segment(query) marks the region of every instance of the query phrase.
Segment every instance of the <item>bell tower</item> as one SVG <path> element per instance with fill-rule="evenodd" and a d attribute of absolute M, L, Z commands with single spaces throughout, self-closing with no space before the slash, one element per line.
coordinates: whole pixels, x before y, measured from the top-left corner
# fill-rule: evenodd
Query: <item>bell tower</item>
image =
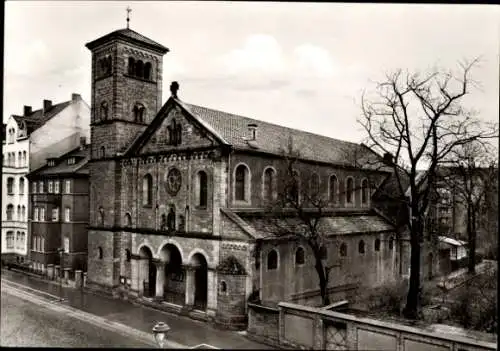
<path fill-rule="evenodd" d="M 91 84 L 91 159 L 89 163 L 90 183 L 90 209 L 88 239 L 88 285 L 107 291 L 111 291 L 120 284 L 120 257 L 123 253 L 122 244 L 122 234 L 119 230 L 122 220 L 121 216 L 122 176 L 120 156 L 139 134 L 143 132 L 161 108 L 162 84 L 162 58 L 169 50 L 160 44 L 128 28 L 128 23 L 126 28 L 115 31 L 86 44 L 92 55 Z"/>

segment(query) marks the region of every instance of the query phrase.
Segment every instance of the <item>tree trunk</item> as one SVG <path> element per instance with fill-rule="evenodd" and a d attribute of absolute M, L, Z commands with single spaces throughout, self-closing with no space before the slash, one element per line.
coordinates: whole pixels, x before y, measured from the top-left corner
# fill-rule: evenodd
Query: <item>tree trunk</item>
<path fill-rule="evenodd" d="M 409 288 L 405 307 L 403 310 L 403 315 L 409 319 L 417 319 L 419 310 L 420 288 L 420 238 L 422 234 L 422 227 L 419 219 L 415 219 L 413 222 L 410 241 L 411 245 L 411 260 Z"/>
<path fill-rule="evenodd" d="M 330 304 L 330 302 L 329 297 L 327 292 L 328 278 L 325 272 L 323 264 L 320 258 L 316 256 L 316 262 L 315 267 L 318 274 L 319 279 L 320 291 L 322 299 L 323 306 L 326 306 Z"/>
<path fill-rule="evenodd" d="M 468 263 L 468 274 L 475 274 L 476 256 L 475 258 L 476 246 L 476 237 L 475 212 L 469 205 L 468 212 L 468 222 L 467 226 L 468 234 L 469 254 Z"/>

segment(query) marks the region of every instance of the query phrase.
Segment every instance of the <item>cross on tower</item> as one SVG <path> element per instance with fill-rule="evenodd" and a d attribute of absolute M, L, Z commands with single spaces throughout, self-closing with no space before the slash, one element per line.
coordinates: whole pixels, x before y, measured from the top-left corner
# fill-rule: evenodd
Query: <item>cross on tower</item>
<path fill-rule="evenodd" d="M 130 7 L 127 7 L 126 12 L 127 10 L 127 30 L 129 27 L 129 22 L 130 20 L 129 15 L 132 10 Z"/>

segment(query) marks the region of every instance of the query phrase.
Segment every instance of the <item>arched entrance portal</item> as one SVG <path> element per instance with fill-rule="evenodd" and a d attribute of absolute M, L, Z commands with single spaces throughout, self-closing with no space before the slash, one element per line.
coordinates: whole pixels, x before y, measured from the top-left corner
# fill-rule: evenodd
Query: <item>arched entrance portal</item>
<path fill-rule="evenodd" d="M 160 257 L 163 262 L 165 262 L 164 297 L 165 301 L 179 305 L 183 305 L 185 301 L 185 289 L 186 285 L 185 280 L 185 271 L 182 266 L 182 258 L 179 250 L 174 244 L 166 244 L 160 252 Z"/>
<path fill-rule="evenodd" d="M 205 258 L 202 254 L 196 253 L 192 258 L 191 263 L 195 270 L 195 276 L 194 307 L 201 310 L 205 310 L 207 305 L 208 269 L 207 262 Z"/>
<path fill-rule="evenodd" d="M 140 282 L 143 286 L 143 295 L 146 297 L 154 297 L 156 288 L 156 267 L 152 261 L 153 257 L 151 250 L 147 247 L 142 247 L 139 252 L 140 258 L 140 265 L 142 281 Z"/>

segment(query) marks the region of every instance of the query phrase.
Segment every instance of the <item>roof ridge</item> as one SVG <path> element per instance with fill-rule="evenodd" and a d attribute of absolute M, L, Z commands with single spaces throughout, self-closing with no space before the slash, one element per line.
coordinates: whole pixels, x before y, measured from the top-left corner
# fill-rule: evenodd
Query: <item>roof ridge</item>
<path fill-rule="evenodd" d="M 311 132 L 302 130 L 295 128 L 285 126 L 281 124 L 274 123 L 258 119 L 228 112 L 212 108 L 199 105 L 191 104 L 192 103 L 182 102 L 186 105 L 209 110 L 220 113 L 231 115 L 238 118 L 243 118 L 262 123 L 282 128 L 299 133 L 304 134 L 308 134 L 312 136 L 326 138 L 332 140 L 354 145 L 361 145 L 361 143 L 358 143 L 344 140 L 331 137 L 324 135 Z M 199 117 L 203 118 L 202 116 Z"/>

